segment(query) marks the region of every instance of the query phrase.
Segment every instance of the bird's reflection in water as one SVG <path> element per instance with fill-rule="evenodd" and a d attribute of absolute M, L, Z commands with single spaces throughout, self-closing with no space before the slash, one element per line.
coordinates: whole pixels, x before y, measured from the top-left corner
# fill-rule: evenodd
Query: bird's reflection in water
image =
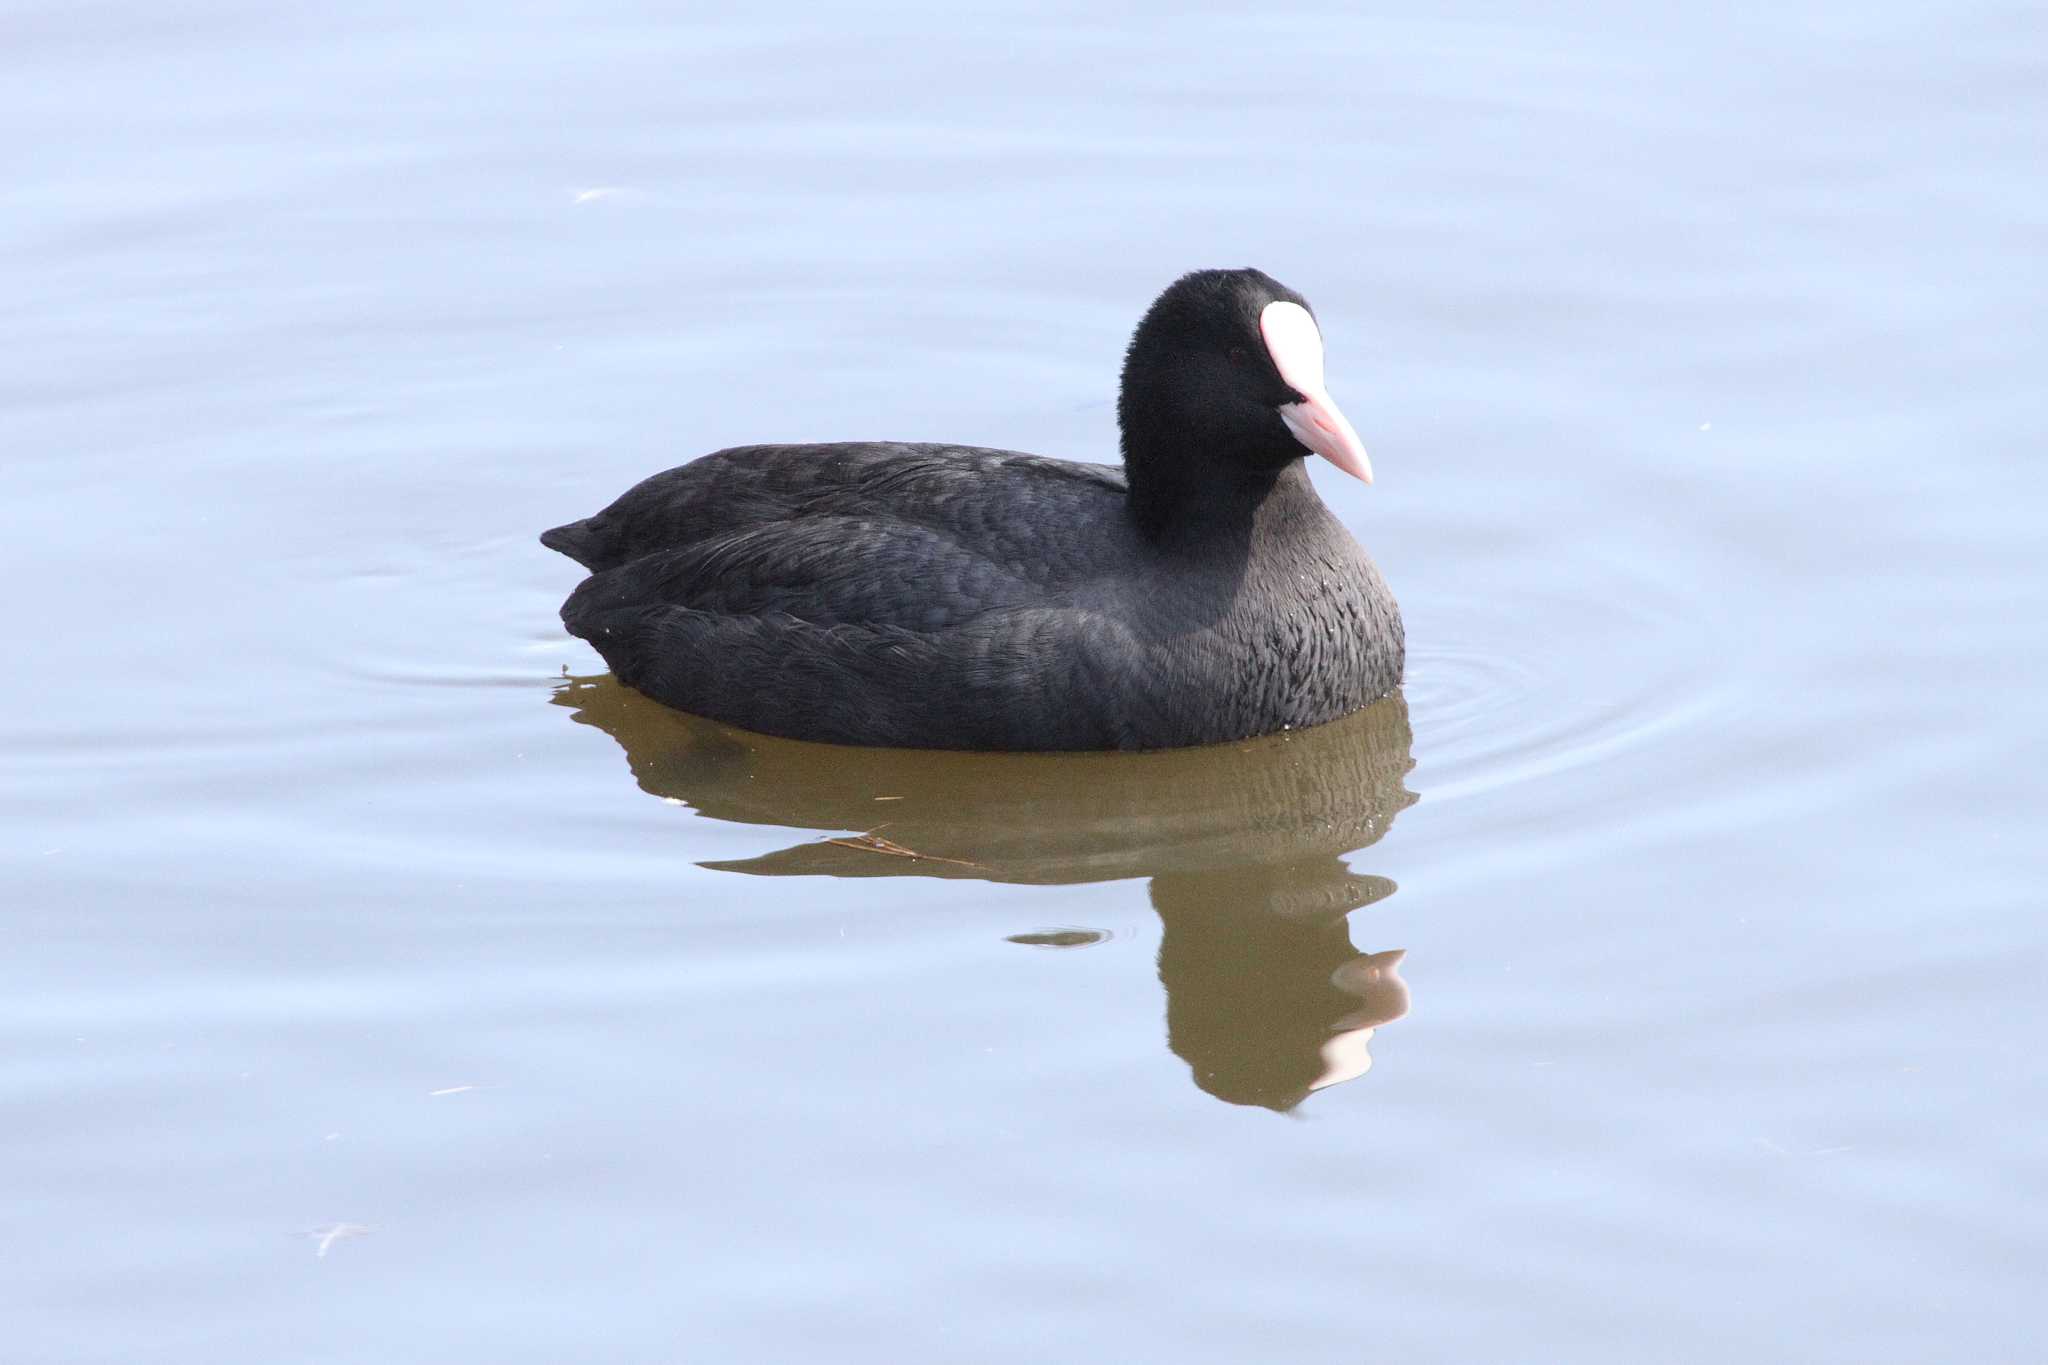
<path fill-rule="evenodd" d="M 1373 844 L 1414 797 L 1402 782 L 1413 761 L 1405 701 L 1397 695 L 1344 720 L 1310 730 L 1211 748 L 1148 754 L 997 755 L 842 748 L 763 737 L 669 710 L 604 677 L 566 679 L 552 699 L 618 741 L 641 788 L 722 820 L 824 831 L 829 835 L 757 857 L 705 866 L 753 875 L 920 876 L 1031 884 L 1068 884 L 1148 876 L 1152 903 L 1164 925 L 1157 966 L 1166 992 L 1168 1041 L 1203 1090 L 1227 1101 L 1289 1111 L 1314 1091 L 1364 1073 L 1372 1031 L 1406 1013 L 1408 992 L 1397 972 L 1400 950 L 1361 954 L 1350 941 L 1349 914 L 1393 893 L 1391 881 L 1350 871 L 1343 856 Z M 1085 929 L 1014 935 L 1020 942 L 1063 947 L 1091 941 Z"/>

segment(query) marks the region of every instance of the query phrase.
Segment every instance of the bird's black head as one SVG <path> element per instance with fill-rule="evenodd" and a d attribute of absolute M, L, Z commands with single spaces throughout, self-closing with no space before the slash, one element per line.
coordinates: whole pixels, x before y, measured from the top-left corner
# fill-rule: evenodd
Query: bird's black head
<path fill-rule="evenodd" d="M 1123 453 L 1134 509 L 1147 522 L 1168 517 L 1188 493 L 1244 480 L 1268 480 L 1312 451 L 1367 482 L 1371 477 L 1364 450 L 1323 386 L 1321 336 L 1305 298 L 1259 270 L 1201 270 L 1182 277 L 1162 293 L 1139 323 L 1127 351 L 1118 403 Z"/>

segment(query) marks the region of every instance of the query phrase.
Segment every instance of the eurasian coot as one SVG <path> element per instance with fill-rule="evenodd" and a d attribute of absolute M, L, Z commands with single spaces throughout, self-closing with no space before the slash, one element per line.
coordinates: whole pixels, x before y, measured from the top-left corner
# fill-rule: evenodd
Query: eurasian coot
<path fill-rule="evenodd" d="M 1124 470 L 983 448 L 880 442 L 728 448 L 643 481 L 595 516 L 547 531 L 541 541 L 592 570 L 561 609 L 567 629 L 595 647 L 621 681 L 670 706 L 760 732 L 833 743 L 975 750 L 1156 749 L 1218 742 L 1329 721 L 1389 693 L 1403 677 L 1403 629 L 1396 603 L 1368 556 L 1315 494 L 1302 460 L 1311 451 L 1369 482 L 1365 451 L 1324 388 L 1322 338 L 1304 298 L 1256 269 L 1191 272 L 1166 289 L 1140 321 L 1126 355 L 1118 406 Z"/>

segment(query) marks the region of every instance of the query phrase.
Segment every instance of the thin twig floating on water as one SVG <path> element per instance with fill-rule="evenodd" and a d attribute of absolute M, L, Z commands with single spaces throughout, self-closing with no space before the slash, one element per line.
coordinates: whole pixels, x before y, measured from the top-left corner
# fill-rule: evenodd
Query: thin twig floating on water
<path fill-rule="evenodd" d="M 874 830 L 855 836 L 845 836 L 826 839 L 824 843 L 860 850 L 880 853 L 922 861 L 931 861 L 980 869 L 985 866 L 974 862 L 918 852 L 881 837 Z"/>
<path fill-rule="evenodd" d="M 307 1235 L 317 1241 L 316 1258 L 324 1259 L 335 1242 L 348 1238 L 368 1235 L 376 1230 L 374 1226 L 347 1222 L 339 1222 L 312 1231 Z"/>

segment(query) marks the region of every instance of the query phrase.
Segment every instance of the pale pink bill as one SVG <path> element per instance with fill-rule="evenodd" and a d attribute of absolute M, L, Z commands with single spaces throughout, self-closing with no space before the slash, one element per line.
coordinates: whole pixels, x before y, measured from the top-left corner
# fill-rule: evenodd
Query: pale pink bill
<path fill-rule="evenodd" d="M 1326 458 L 1338 468 L 1369 484 L 1373 481 L 1369 459 L 1355 431 L 1324 388 L 1324 352 L 1320 332 L 1312 316 L 1300 304 L 1275 300 L 1263 309 L 1260 320 L 1261 333 L 1269 353 L 1282 379 L 1303 397 L 1303 401 L 1283 405 L 1277 410 L 1292 434 L 1306 448 Z"/>

